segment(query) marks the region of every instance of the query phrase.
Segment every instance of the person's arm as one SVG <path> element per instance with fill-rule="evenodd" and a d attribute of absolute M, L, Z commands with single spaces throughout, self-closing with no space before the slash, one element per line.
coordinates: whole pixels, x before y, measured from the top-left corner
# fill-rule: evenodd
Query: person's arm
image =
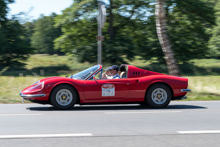
<path fill-rule="evenodd" d="M 102 79 L 106 79 L 107 77 L 106 72 L 105 71 L 102 75 Z"/>

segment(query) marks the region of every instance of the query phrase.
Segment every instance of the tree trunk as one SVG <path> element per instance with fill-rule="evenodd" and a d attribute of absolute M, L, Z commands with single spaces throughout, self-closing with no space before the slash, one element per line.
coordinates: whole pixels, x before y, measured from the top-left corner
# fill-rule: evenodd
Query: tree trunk
<path fill-rule="evenodd" d="M 165 10 L 164 7 L 165 0 L 156 0 L 155 11 L 156 21 L 156 25 L 157 33 L 162 49 L 163 52 L 165 57 L 166 62 L 169 72 L 169 74 L 176 76 L 180 76 L 179 68 L 178 68 L 171 46 L 166 30 Z"/>

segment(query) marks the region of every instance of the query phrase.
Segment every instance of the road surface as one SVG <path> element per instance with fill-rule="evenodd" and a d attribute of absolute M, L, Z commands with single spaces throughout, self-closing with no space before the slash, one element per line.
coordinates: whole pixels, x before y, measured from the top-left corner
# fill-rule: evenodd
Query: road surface
<path fill-rule="evenodd" d="M 187 147 L 185 146 L 193 147 L 197 146 L 201 147 L 214 146 L 220 146 L 220 101 L 194 101 L 190 102 L 182 101 L 173 101 L 167 108 L 161 109 L 152 109 L 148 107 L 142 107 L 136 104 L 128 105 L 88 105 L 82 106 L 76 105 L 72 110 L 56 110 L 49 105 L 42 105 L 29 103 L 27 104 L 0 104 L 0 147 L 22 147 L 29 146 L 33 147 L 46 146 L 61 147 L 59 146 L 102 147 L 144 147 L 148 146 L 153 147 L 169 146 Z"/>

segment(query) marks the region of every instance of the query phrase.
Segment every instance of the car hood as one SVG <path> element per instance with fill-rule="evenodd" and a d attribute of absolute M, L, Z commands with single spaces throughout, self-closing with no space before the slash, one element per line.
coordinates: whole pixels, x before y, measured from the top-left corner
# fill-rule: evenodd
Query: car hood
<path fill-rule="evenodd" d="M 51 80 L 56 80 L 57 79 L 62 80 L 63 79 L 67 79 L 69 77 L 61 77 L 57 76 L 55 77 L 50 77 L 42 79 L 38 82 L 41 82 Z"/>

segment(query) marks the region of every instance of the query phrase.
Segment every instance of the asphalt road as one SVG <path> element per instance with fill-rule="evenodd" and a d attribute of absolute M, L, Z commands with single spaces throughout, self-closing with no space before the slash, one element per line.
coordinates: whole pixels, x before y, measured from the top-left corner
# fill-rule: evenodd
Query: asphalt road
<path fill-rule="evenodd" d="M 48 146 L 58 147 L 62 146 L 99 147 L 125 147 L 137 147 L 148 146 L 152 147 L 171 146 L 188 146 L 192 147 L 199 146 L 199 147 L 220 146 L 220 101 L 203 101 L 193 102 L 173 101 L 166 109 L 153 109 L 146 107 L 141 107 L 138 105 L 97 105 L 93 106 L 89 105 L 81 106 L 77 105 L 73 109 L 64 111 L 52 109 L 54 108 L 49 105 L 29 104 L 0 104 L 0 147 L 23 147 L 28 146 L 35 147 Z"/>

